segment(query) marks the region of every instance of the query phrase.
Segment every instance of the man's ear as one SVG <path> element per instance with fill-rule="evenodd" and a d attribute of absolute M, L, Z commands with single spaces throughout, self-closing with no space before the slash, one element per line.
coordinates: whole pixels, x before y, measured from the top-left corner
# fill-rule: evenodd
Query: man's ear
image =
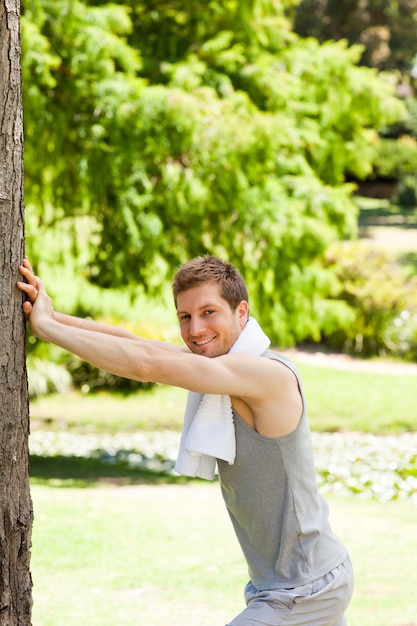
<path fill-rule="evenodd" d="M 247 301 L 243 300 L 238 304 L 237 311 L 238 312 L 240 325 L 241 329 L 243 329 L 246 324 L 248 320 L 249 314 L 249 306 Z"/>

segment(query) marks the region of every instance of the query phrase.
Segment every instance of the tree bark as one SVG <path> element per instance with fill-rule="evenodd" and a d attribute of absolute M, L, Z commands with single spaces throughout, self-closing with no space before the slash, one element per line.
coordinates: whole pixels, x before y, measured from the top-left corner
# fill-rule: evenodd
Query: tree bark
<path fill-rule="evenodd" d="M 23 155 L 23 137 L 21 73 L 20 16 L 20 2 L 16 0 L 0 0 L 0 276 L 0 626 L 31 626 L 32 584 L 30 570 L 30 552 L 33 512 L 29 484 L 29 413 L 25 350 L 25 325 L 21 307 L 22 297 L 16 286 L 18 267 L 24 252 Z"/>

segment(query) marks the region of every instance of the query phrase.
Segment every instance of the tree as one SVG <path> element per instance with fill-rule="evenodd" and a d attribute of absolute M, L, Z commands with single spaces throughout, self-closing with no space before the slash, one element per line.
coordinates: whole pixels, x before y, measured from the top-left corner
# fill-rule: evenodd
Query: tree
<path fill-rule="evenodd" d="M 417 0 L 302 0 L 297 8 L 295 20 L 295 31 L 304 37 L 309 36 L 316 37 L 320 42 L 345 39 L 351 44 L 363 44 L 361 63 L 382 70 L 397 70 L 408 75 L 414 66 L 417 52 Z"/>
<path fill-rule="evenodd" d="M 0 626 L 29 626 L 31 622 L 31 577 L 29 568 L 32 519 L 32 508 L 29 486 L 29 457 L 28 448 L 29 418 L 27 384 L 25 361 L 25 326 L 21 307 L 22 299 L 15 285 L 17 278 L 17 268 L 23 254 L 23 138 L 19 28 L 20 6 L 19 0 L 1 0 L 0 5 L 0 159 L 1 166 L 0 185 L 1 245 L 0 271 L 0 360 L 0 455 Z"/>
<path fill-rule="evenodd" d="M 284 4 L 269 0 L 178 2 L 147 0 L 126 4 L 54 0 L 32 0 L 25 4 L 23 69 L 25 78 L 25 104 L 27 201 L 33 208 L 35 231 L 53 227 L 55 220 L 88 216 L 94 230 L 85 237 L 91 246 L 91 261 L 84 272 L 103 288 L 140 284 L 150 291 L 157 289 L 185 258 L 211 251 L 236 263 L 247 278 L 254 310 L 262 311 L 262 320 L 274 341 L 282 343 L 319 335 L 318 311 L 330 292 L 332 278 L 316 261 L 332 241 L 355 235 L 356 207 L 351 198 L 352 187 L 345 184 L 345 172 L 366 174 L 380 126 L 397 119 L 403 113 L 390 85 L 379 80 L 375 71 L 357 67 L 360 50 L 339 42 L 321 46 L 314 40 L 303 41 L 293 33 L 284 13 Z"/>

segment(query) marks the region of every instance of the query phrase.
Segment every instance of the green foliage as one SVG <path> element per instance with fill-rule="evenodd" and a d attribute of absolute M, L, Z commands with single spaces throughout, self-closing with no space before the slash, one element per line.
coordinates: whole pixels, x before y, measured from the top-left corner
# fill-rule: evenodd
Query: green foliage
<path fill-rule="evenodd" d="M 417 138 L 417 100 L 414 98 L 407 98 L 405 102 L 407 109 L 407 116 L 404 121 L 404 125 L 407 132 L 414 137 Z"/>
<path fill-rule="evenodd" d="M 351 199 L 352 188 L 343 182 L 346 170 L 362 176 L 369 172 L 378 128 L 403 117 L 403 109 L 390 87 L 368 68 L 357 68 L 360 51 L 342 43 L 319 46 L 314 40 L 300 41 L 284 16 L 285 5 L 267 0 L 200 3 L 142 2 L 111 4 L 34 0 L 25 4 L 22 20 L 26 147 L 26 203 L 31 216 L 28 222 L 28 252 L 42 257 L 38 239 L 61 218 L 91 217 L 88 235 L 74 231 L 74 254 L 87 242 L 90 260 L 81 269 L 102 287 L 125 287 L 140 284 L 150 293 L 157 292 L 183 260 L 209 251 L 235 262 L 248 280 L 254 311 L 258 310 L 273 339 L 286 344 L 319 334 L 317 303 L 327 298 L 333 278 L 316 260 L 333 241 L 355 235 L 356 208 Z"/>
<path fill-rule="evenodd" d="M 297 124 L 304 129 L 307 158 L 321 179 L 333 186 L 342 182 L 347 171 L 361 178 L 370 172 L 374 146 L 378 138 L 377 130 L 383 120 L 397 119 L 405 113 L 400 103 L 392 98 L 392 85 L 380 78 L 374 70 L 356 67 L 361 53 L 358 46 L 347 48 L 346 42 L 328 43 L 320 46 L 314 39 L 301 40 L 285 53 L 289 75 L 300 75 L 301 79 L 296 93 L 292 94 L 289 105 L 295 107 Z"/>
<path fill-rule="evenodd" d="M 397 204 L 406 208 L 414 208 L 417 204 L 417 180 L 415 172 L 417 171 L 417 140 L 413 130 L 414 122 L 411 112 L 399 125 L 385 131 L 391 134 L 400 134 L 396 138 L 381 136 L 378 141 L 368 144 L 368 149 L 371 155 L 371 171 L 365 172 L 365 176 L 359 170 L 352 174 L 359 179 L 376 180 L 389 180 L 397 183 L 397 188 L 392 200 Z"/>
<path fill-rule="evenodd" d="M 395 194 L 393 200 L 403 207 L 408 208 L 413 208 L 417 207 L 417 175 L 414 173 L 410 173 L 402 176 Z"/>
<path fill-rule="evenodd" d="M 72 388 L 72 379 L 70 374 L 64 366 L 58 365 L 51 360 L 37 358 L 29 356 L 27 364 L 28 370 L 28 383 L 29 395 L 31 399 L 41 396 L 47 395 L 51 393 L 64 393 L 68 391 Z"/>
<path fill-rule="evenodd" d="M 387 350 L 392 354 L 397 355 L 403 359 L 416 362 L 417 360 L 417 305 L 403 310 L 393 321 L 387 330 L 385 337 L 385 343 Z"/>
<path fill-rule="evenodd" d="M 412 137 L 404 135 L 398 139 L 383 138 L 376 147 L 376 153 L 373 162 L 373 172 L 370 178 L 374 178 L 378 179 L 382 178 L 399 180 L 406 174 L 414 173 L 417 169 L 417 140 Z"/>
<path fill-rule="evenodd" d="M 99 178 L 88 178 L 86 171 L 92 148 L 99 143 L 104 131 L 102 122 L 111 123 L 105 116 L 115 111 L 102 110 L 102 97 L 113 98 L 112 107 L 118 106 L 136 88 L 137 80 L 135 76 L 140 67 L 139 55 L 125 42 L 125 36 L 131 26 L 125 6 L 108 5 L 99 9 L 88 7 L 76 0 L 69 3 L 63 0 L 33 0 L 26 5 L 22 18 L 22 43 L 25 121 L 25 152 L 27 167 L 27 177 L 30 182 L 27 198 L 30 203 L 36 204 L 40 223 L 50 223 L 62 216 L 62 209 L 67 214 L 79 214 L 89 203 L 98 186 Z M 46 211 L 51 202 L 54 208 L 50 217 Z M 100 170 L 95 174 L 100 178 Z"/>
<path fill-rule="evenodd" d="M 338 348 L 365 356 L 388 353 L 399 356 L 417 358 L 416 346 L 417 282 L 415 278 L 409 279 L 404 271 L 383 249 L 358 243 L 332 246 L 325 256 L 328 267 L 333 267 L 340 284 L 340 290 L 336 297 L 348 305 L 353 316 L 350 322 L 328 334 L 326 338 L 330 344 Z"/>
<path fill-rule="evenodd" d="M 396 191 L 393 197 L 393 201 L 399 205 L 408 208 L 413 208 L 417 206 L 417 178 L 415 173 L 417 170 L 417 141 L 414 137 L 407 135 L 403 135 L 397 139 L 383 138 L 375 147 L 375 155 L 373 159 L 373 163 L 372 174 L 368 176 L 368 179 L 388 179 L 397 181 L 398 183 Z"/>

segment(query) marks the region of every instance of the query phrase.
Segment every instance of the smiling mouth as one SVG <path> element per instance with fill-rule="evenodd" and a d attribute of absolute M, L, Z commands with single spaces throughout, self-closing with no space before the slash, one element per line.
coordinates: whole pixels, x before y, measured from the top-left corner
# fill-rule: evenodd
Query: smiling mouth
<path fill-rule="evenodd" d="M 198 346 L 202 346 L 206 345 L 211 342 L 215 339 L 215 337 L 211 337 L 211 338 L 201 341 L 193 341 L 194 345 Z"/>

